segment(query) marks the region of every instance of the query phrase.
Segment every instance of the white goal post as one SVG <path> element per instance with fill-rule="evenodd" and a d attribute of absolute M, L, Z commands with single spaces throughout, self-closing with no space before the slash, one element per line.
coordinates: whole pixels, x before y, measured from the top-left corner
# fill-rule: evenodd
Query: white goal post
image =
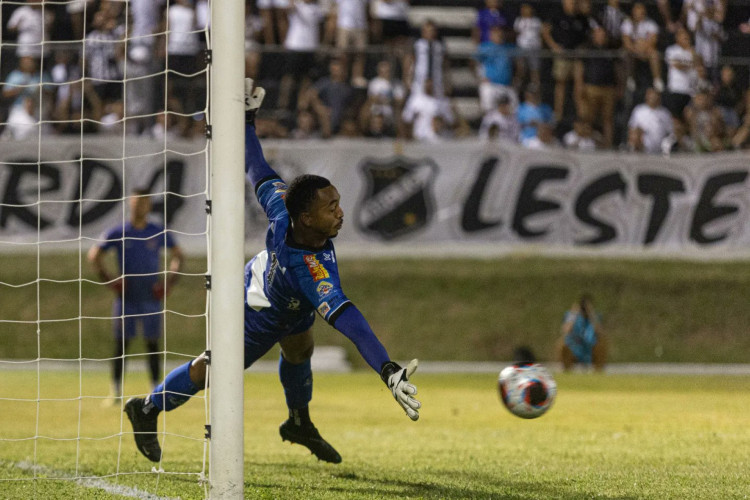
<path fill-rule="evenodd" d="M 210 387 L 210 443 L 209 462 L 210 498 L 216 499 L 243 498 L 244 480 L 244 393 L 243 324 L 244 210 L 236 208 L 244 206 L 244 0 L 212 0 L 211 5 L 211 24 L 209 46 L 211 52 L 209 122 L 211 133 L 210 176 L 210 266 L 211 284 L 209 309 L 211 362 L 209 375 Z"/>

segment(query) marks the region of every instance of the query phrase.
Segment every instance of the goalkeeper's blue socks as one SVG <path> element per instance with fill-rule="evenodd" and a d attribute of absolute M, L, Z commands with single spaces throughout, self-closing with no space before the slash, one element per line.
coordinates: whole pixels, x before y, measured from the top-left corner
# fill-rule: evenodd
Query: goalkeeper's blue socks
<path fill-rule="evenodd" d="M 180 366 L 169 373 L 163 382 L 158 385 L 146 399 L 145 406 L 153 406 L 160 410 L 170 411 L 180 406 L 186 402 L 194 395 L 202 389 L 195 386 L 190 377 L 190 369 L 191 361 Z"/>
<path fill-rule="evenodd" d="M 310 358 L 304 362 L 296 365 L 289 362 L 281 355 L 279 365 L 279 375 L 284 391 L 288 408 L 303 408 L 307 407 L 312 398 L 312 372 Z"/>

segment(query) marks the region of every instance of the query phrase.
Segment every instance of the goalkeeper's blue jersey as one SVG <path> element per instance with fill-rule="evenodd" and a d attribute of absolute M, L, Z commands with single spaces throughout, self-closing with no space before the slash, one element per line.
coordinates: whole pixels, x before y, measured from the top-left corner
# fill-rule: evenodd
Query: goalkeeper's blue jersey
<path fill-rule="evenodd" d="M 288 186 L 280 179 L 276 178 L 263 181 L 256 189 L 257 196 L 270 222 L 266 236 L 266 249 L 254 257 L 245 267 L 245 334 L 264 333 L 279 335 L 304 331 L 311 325 L 316 311 L 327 321 L 332 324 L 350 301 L 343 292 L 340 283 L 335 251 L 332 241 L 328 240 L 322 249 L 304 247 L 292 242 L 290 234 L 290 219 L 283 200 Z"/>

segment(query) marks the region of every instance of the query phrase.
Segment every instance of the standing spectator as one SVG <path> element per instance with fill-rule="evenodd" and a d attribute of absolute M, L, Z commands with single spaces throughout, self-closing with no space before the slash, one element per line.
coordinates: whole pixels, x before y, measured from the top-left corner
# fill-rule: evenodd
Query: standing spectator
<path fill-rule="evenodd" d="M 480 106 L 485 113 L 495 109 L 500 96 L 506 96 L 510 99 L 513 109 L 517 106 L 518 98 L 512 86 L 513 80 L 513 63 L 510 54 L 514 48 L 513 44 L 505 42 L 504 30 L 496 25 L 490 31 L 490 40 L 480 43 L 476 57 L 481 66 L 481 73 L 482 77 L 479 86 Z"/>
<path fill-rule="evenodd" d="M 163 69 L 160 62 L 155 61 L 156 46 L 159 46 L 157 33 L 159 26 L 167 24 L 164 19 L 165 9 L 165 0 L 130 0 L 129 12 L 131 17 L 131 31 L 129 35 L 127 64 L 125 68 L 125 77 L 129 83 L 125 86 L 126 100 L 126 107 L 125 114 L 129 117 L 126 124 L 129 133 L 139 135 L 147 131 L 154 121 L 152 115 L 156 110 L 156 100 L 157 90 L 164 78 L 155 75 Z"/>
<path fill-rule="evenodd" d="M 552 71 L 555 82 L 554 93 L 554 112 L 556 121 L 560 121 L 563 117 L 566 97 L 566 90 L 567 82 L 573 78 L 573 60 L 565 54 L 567 51 L 579 48 L 587 39 L 589 28 L 588 19 L 579 12 L 576 6 L 576 0 L 561 0 L 562 9 L 550 9 L 548 18 L 543 25 L 542 35 L 546 44 L 555 54 Z"/>
<path fill-rule="evenodd" d="M 518 48 L 523 50 L 521 56 L 516 59 L 517 76 L 516 80 L 517 84 L 517 88 L 524 84 L 528 75 L 531 84 L 540 85 L 540 62 L 539 55 L 535 53 L 542 49 L 542 22 L 536 15 L 533 6 L 528 3 L 522 3 L 520 10 L 520 16 L 515 19 L 514 24 L 514 30 L 516 34 L 516 41 Z M 523 52 L 530 52 L 527 54 Z"/>
<path fill-rule="evenodd" d="M 498 97 L 496 109 L 492 110 L 485 114 L 481 122 L 479 130 L 479 139 L 487 140 L 491 138 L 491 131 L 495 138 L 511 141 L 517 143 L 520 136 L 520 126 L 517 118 L 510 98 L 506 94 Z"/>
<path fill-rule="evenodd" d="M 595 310 L 591 296 L 584 294 L 565 314 L 561 328 L 562 337 L 558 344 L 558 356 L 563 365 L 565 371 L 571 370 L 575 364 L 581 364 L 587 367 L 593 366 L 595 370 L 599 372 L 603 371 L 607 360 L 607 340 L 602 330 L 600 314 Z"/>
<path fill-rule="evenodd" d="M 127 349 L 140 323 L 149 355 L 148 362 L 152 386 L 156 386 L 161 377 L 160 359 L 158 342 L 162 332 L 163 298 L 170 293 L 178 278 L 184 256 L 172 235 L 162 225 L 148 221 L 152 206 L 147 190 L 136 189 L 128 200 L 130 212 L 129 221 L 106 232 L 102 237 L 102 242 L 91 247 L 88 253 L 88 260 L 99 277 L 116 295 L 113 308 L 113 324 L 115 347 L 112 368 L 112 391 L 105 403 L 112 405 L 122 396 L 122 378 Z M 117 252 L 118 273 L 114 273 L 105 265 L 104 256 L 110 249 Z M 160 252 L 163 248 L 171 252 L 166 278 L 160 276 L 161 266 Z"/>
<path fill-rule="evenodd" d="M 93 0 L 71 0 L 66 7 L 66 11 L 70 19 L 73 39 L 76 40 L 82 40 L 84 37 L 84 21 L 88 10 L 93 2 Z"/>
<path fill-rule="evenodd" d="M 696 30 L 696 27 L 700 18 L 707 15 L 706 13 L 709 9 L 713 12 L 709 16 L 719 23 L 723 23 L 726 12 L 726 0 L 684 0 L 682 5 L 681 20 L 685 27 L 694 34 Z"/>
<path fill-rule="evenodd" d="M 522 142 L 528 140 L 537 136 L 538 125 L 544 123 L 552 125 L 553 113 L 549 105 L 542 103 L 538 87 L 529 84 L 524 94 L 524 100 L 519 106 L 517 112 L 518 121 L 521 127 L 521 131 L 520 138 Z"/>
<path fill-rule="evenodd" d="M 92 86 L 98 97 L 105 104 L 111 102 L 121 100 L 123 96 L 123 75 L 122 71 L 124 58 L 124 27 L 117 25 L 116 19 L 107 14 L 105 10 L 99 10 L 95 15 L 93 21 L 94 30 L 87 35 L 85 40 L 86 70 L 85 76 L 91 80 Z"/>
<path fill-rule="evenodd" d="M 648 64 L 652 78 L 651 85 L 661 93 L 664 89 L 664 84 L 661 75 L 661 68 L 657 46 L 659 31 L 659 26 L 651 19 L 647 17 L 647 12 L 643 3 L 638 2 L 633 5 L 631 12 L 631 17 L 624 21 L 621 28 L 623 46 L 627 53 L 626 63 L 627 89 L 633 93 L 639 85 L 634 77 L 644 73 L 642 66 L 644 62 Z"/>
<path fill-rule="evenodd" d="M 78 63 L 77 54 L 72 54 L 65 51 L 57 51 L 56 56 L 56 62 L 52 70 L 52 80 L 57 86 L 56 102 L 54 112 L 55 127 L 59 133 L 66 133 L 77 134 L 95 132 L 96 128 L 93 122 L 102 116 L 103 105 L 98 95 L 94 90 L 91 81 L 82 79 L 82 69 Z"/>
<path fill-rule="evenodd" d="M 695 89 L 695 84 L 697 77 L 697 67 L 700 61 L 691 44 L 689 32 L 684 28 L 678 28 L 676 35 L 676 43 L 668 47 L 665 52 L 665 59 L 668 65 L 667 83 L 668 93 L 665 100 L 665 105 L 675 118 L 681 119 L 684 108 L 690 101 Z"/>
<path fill-rule="evenodd" d="M 732 66 L 726 65 L 721 68 L 720 75 L 720 81 L 714 95 L 714 102 L 722 115 L 722 119 L 727 129 L 727 134 L 730 138 L 740 125 L 740 114 L 742 110 L 742 90 L 736 81 L 735 72 Z"/>
<path fill-rule="evenodd" d="M 374 41 L 385 45 L 390 53 L 398 59 L 400 66 L 400 74 L 403 75 L 407 67 L 408 62 L 409 40 L 411 30 L 408 19 L 410 7 L 409 0 L 373 0 L 373 16 L 371 20 L 371 25 Z"/>
<path fill-rule="evenodd" d="M 444 123 L 453 124 L 455 120 L 448 99 L 434 95 L 432 81 L 428 78 L 424 83 L 423 92 L 416 92 L 411 94 L 407 101 L 403 111 L 402 118 L 406 124 L 412 125 L 411 136 L 417 140 L 427 142 L 438 142 L 440 137 L 435 127 L 436 123 L 441 129 Z M 439 118 L 437 124 L 435 118 Z"/>
<path fill-rule="evenodd" d="M 431 80 L 433 95 L 439 99 L 447 94 L 445 86 L 444 77 L 448 72 L 448 62 L 445 45 L 439 37 L 437 26 L 432 20 L 426 20 L 421 28 L 421 36 L 414 44 L 414 51 L 409 63 L 409 69 L 407 73 L 412 94 L 422 92 L 426 80 Z"/>
<path fill-rule="evenodd" d="M 292 3 L 296 0 L 257 0 L 257 5 L 262 19 L 263 31 L 263 43 L 266 45 L 274 45 L 286 39 L 288 32 L 290 21 L 288 14 L 288 10 L 292 7 Z"/>
<path fill-rule="evenodd" d="M 607 5 L 604 6 L 600 12 L 598 22 L 605 30 L 608 37 L 611 48 L 619 48 L 622 43 L 622 25 L 627 16 L 621 9 L 619 0 L 607 0 Z"/>
<path fill-rule="evenodd" d="M 16 56 L 19 58 L 24 57 L 32 57 L 39 61 L 46 52 L 43 43 L 47 41 L 54 22 L 54 14 L 51 8 L 45 6 L 42 0 L 26 0 L 27 4 L 19 7 L 13 11 L 6 25 L 6 29 L 12 34 L 17 34 Z"/>
<path fill-rule="evenodd" d="M 596 55 L 576 62 L 576 83 L 575 88 L 581 93 L 576 98 L 579 118 L 590 123 L 601 123 L 604 147 L 608 148 L 612 147 L 614 132 L 614 117 L 617 98 L 618 78 L 617 61 L 608 55 Z M 591 44 L 587 47 L 594 53 L 607 50 L 609 42 L 606 32 L 603 28 L 599 27 L 593 30 Z"/>
<path fill-rule="evenodd" d="M 365 58 L 364 52 L 368 43 L 368 26 L 369 0 L 336 0 L 335 6 L 330 15 L 335 18 L 336 34 L 336 47 L 345 53 L 347 61 L 352 61 L 351 72 L 352 84 L 357 87 L 366 87 L 368 81 L 364 78 Z"/>
<path fill-rule="evenodd" d="M 257 79 L 258 72 L 260 67 L 262 55 L 262 47 L 260 41 L 261 36 L 263 32 L 263 21 L 256 11 L 255 0 L 245 0 L 245 76 L 250 78 Z"/>
<path fill-rule="evenodd" d="M 630 150 L 656 154 L 663 152 L 663 143 L 674 133 L 673 119 L 668 110 L 661 105 L 661 96 L 655 88 L 648 88 L 645 95 L 645 102 L 636 106 L 632 112 L 628 124 L 629 129 L 628 138 L 628 145 Z"/>
<path fill-rule="evenodd" d="M 682 0 L 657 0 L 656 3 L 663 22 L 662 23 L 666 28 L 669 33 L 675 33 L 680 25 L 679 21 L 677 20 L 682 4 Z"/>
<path fill-rule="evenodd" d="M 200 69 L 198 60 L 198 56 L 201 50 L 201 43 L 196 14 L 193 4 L 193 0 L 176 0 L 168 7 L 167 18 L 169 32 L 167 40 L 168 82 L 168 91 L 170 96 L 176 96 L 180 109 L 169 109 L 182 114 L 180 118 L 180 129 L 185 136 L 189 135 L 191 131 L 190 115 L 202 112 L 205 106 L 205 97 L 200 86 L 202 75 L 196 75 Z"/>
<path fill-rule="evenodd" d="M 280 85 L 279 107 L 283 109 L 290 109 L 292 105 L 292 96 L 296 90 L 300 95 L 306 91 L 310 84 L 311 78 L 310 72 L 316 65 L 315 52 L 320 45 L 320 27 L 325 15 L 317 0 L 293 0 L 289 13 L 289 28 L 284 42 L 286 66 Z"/>
<path fill-rule="evenodd" d="M 511 27 L 508 15 L 502 9 L 502 0 L 484 0 L 485 7 L 478 11 L 476 22 L 472 30 L 472 38 L 475 44 L 477 45 L 490 40 L 490 30 L 494 27 L 498 27 L 502 29 L 506 29 Z"/>
<path fill-rule="evenodd" d="M 715 8 L 710 4 L 705 6 L 704 11 L 696 17 L 695 26 L 687 28 L 694 32 L 696 53 L 701 59 L 702 63 L 706 70 L 709 79 L 714 84 L 719 80 L 719 58 L 721 50 L 721 46 L 726 37 L 720 22 L 717 21 Z"/>
<path fill-rule="evenodd" d="M 300 104 L 299 109 L 312 109 L 316 114 L 324 137 L 329 137 L 338 133 L 342 122 L 346 116 L 354 96 L 353 90 L 348 81 L 345 62 L 343 60 L 334 58 L 329 62 L 329 75 L 318 80 L 311 88 L 306 91 L 306 96 Z"/>

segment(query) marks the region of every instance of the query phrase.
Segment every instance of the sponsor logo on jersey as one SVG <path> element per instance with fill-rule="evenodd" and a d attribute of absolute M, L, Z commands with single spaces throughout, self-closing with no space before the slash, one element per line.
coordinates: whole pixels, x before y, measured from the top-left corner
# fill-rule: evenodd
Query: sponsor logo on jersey
<path fill-rule="evenodd" d="M 330 276 L 328 272 L 322 264 L 320 263 L 315 255 L 305 255 L 303 258 L 312 277 L 315 282 L 320 281 L 326 278 L 329 278 Z"/>
<path fill-rule="evenodd" d="M 276 273 L 280 270 L 284 275 L 286 271 L 286 268 L 280 265 L 277 256 L 275 252 L 270 252 L 269 254 L 271 262 L 266 277 L 266 284 L 267 288 L 271 287 L 274 281 Z"/>
<path fill-rule="evenodd" d="M 328 302 L 322 302 L 318 307 L 317 309 L 321 316 L 325 316 L 330 310 L 330 306 L 329 306 Z"/>
<path fill-rule="evenodd" d="M 292 297 L 289 302 L 287 309 L 291 310 L 292 311 L 298 311 L 300 308 L 300 300 L 294 297 Z"/>
<path fill-rule="evenodd" d="M 287 191 L 287 186 L 284 182 L 280 181 L 279 181 L 272 183 L 273 187 L 274 185 L 275 193 L 281 193 L 282 197 L 283 200 Z"/>
<path fill-rule="evenodd" d="M 355 212 L 355 222 L 363 232 L 375 235 L 384 240 L 392 240 L 425 228 L 432 218 L 434 211 L 433 197 L 431 193 L 438 168 L 431 159 L 412 160 L 401 156 L 388 160 L 365 159 L 359 168 L 364 176 L 367 186 Z"/>
<path fill-rule="evenodd" d="M 333 288 L 333 284 L 329 282 L 325 281 L 321 281 L 317 287 L 317 291 L 320 297 L 324 297 L 328 295 L 332 290 Z"/>

